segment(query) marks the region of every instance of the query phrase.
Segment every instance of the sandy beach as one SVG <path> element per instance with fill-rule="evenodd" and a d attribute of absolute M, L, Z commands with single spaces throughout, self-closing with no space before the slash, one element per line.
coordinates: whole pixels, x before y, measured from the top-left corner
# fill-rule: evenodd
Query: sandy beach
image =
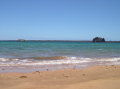
<path fill-rule="evenodd" d="M 110 65 L 112 66 L 96 66 L 83 69 L 66 69 L 62 70 L 48 71 L 42 71 L 44 72 L 37 71 L 30 73 L 0 73 L 0 89 L 120 89 L 120 66 Z"/>

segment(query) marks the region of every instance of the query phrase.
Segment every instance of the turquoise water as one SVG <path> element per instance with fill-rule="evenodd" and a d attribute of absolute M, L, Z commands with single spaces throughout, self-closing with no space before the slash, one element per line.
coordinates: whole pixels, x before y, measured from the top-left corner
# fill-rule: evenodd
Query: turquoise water
<path fill-rule="evenodd" d="M 96 43 L 72 42 L 60 42 L 52 41 L 54 42 L 46 41 L 42 41 L 36 42 L 32 41 L 30 42 L 4 41 L 0 41 L 0 72 L 13 72 L 20 71 L 24 72 L 25 71 L 30 71 L 52 69 L 74 68 L 78 68 L 95 65 L 120 65 L 120 43 Z M 4 69 L 6 70 L 3 70 Z"/>
<path fill-rule="evenodd" d="M 38 57 L 61 56 L 71 56 L 69 57 L 73 56 L 77 57 L 94 58 L 104 58 L 108 57 L 106 58 L 115 57 L 120 57 L 120 43 L 89 43 L 73 42 L 11 42 L 7 41 L 9 42 L 0 42 L 0 57 L 11 58 L 23 58 Z"/>

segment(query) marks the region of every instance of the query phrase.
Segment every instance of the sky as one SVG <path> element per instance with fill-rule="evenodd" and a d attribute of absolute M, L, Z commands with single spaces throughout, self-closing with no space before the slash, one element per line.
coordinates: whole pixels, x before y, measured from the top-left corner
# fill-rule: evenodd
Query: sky
<path fill-rule="evenodd" d="M 18 39 L 35 40 L 91 40 L 95 37 L 103 37 L 107 40 L 111 40 L 120 41 L 120 0 L 0 0 L 0 40 L 14 40 Z"/>

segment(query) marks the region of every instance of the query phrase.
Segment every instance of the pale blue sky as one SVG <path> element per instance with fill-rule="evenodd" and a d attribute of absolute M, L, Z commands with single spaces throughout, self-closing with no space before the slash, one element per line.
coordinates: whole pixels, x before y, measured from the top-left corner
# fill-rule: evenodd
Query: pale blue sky
<path fill-rule="evenodd" d="M 94 37 L 97 36 L 104 37 L 108 40 L 120 40 L 120 0 L 0 0 L 0 40 L 12 40 L 21 38 L 25 39 L 48 40 L 90 40 Z"/>

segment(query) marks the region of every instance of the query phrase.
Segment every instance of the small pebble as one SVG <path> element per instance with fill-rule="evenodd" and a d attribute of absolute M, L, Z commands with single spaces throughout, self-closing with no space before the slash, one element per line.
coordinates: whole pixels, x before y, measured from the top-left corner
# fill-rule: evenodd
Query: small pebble
<path fill-rule="evenodd" d="M 21 76 L 18 78 L 27 78 L 27 76 Z"/>
<path fill-rule="evenodd" d="M 82 74 L 84 76 L 87 74 Z"/>

